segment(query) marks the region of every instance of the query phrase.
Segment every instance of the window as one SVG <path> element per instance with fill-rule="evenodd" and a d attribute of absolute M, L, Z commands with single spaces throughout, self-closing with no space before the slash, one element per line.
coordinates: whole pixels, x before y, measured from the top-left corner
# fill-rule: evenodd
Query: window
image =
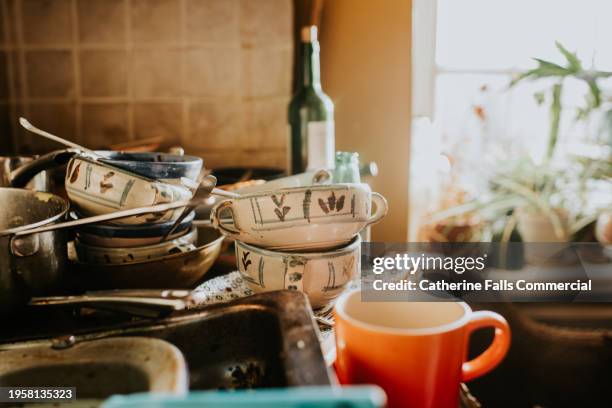
<path fill-rule="evenodd" d="M 545 153 L 549 128 L 548 103 L 538 104 L 534 96 L 537 92 L 550 89 L 551 83 L 545 81 L 523 82 L 509 90 L 510 80 L 519 72 L 535 67 L 534 57 L 564 63 L 563 57 L 555 46 L 556 40 L 578 55 L 584 67 L 594 67 L 599 70 L 612 71 L 612 25 L 608 22 L 612 13 L 612 1 L 602 0 L 414 0 L 413 89 L 413 116 L 430 118 L 433 125 L 424 125 L 421 118 L 413 128 L 412 197 L 428 197 L 427 201 L 434 199 L 431 194 L 422 194 L 436 180 L 434 172 L 444 168 L 444 164 L 431 165 L 431 158 L 440 152 L 448 153 L 456 163 L 462 163 L 466 169 L 482 166 L 485 161 L 493 162 L 529 153 L 537 161 Z M 576 109 L 583 104 L 588 89 L 582 81 L 567 79 L 564 85 L 559 149 L 566 148 L 572 143 L 587 143 L 602 142 L 599 130 L 600 119 L 595 114 L 586 121 L 575 121 Z M 610 79 L 599 82 L 605 94 L 612 94 Z M 422 214 L 422 209 L 412 208 L 413 217 Z"/>

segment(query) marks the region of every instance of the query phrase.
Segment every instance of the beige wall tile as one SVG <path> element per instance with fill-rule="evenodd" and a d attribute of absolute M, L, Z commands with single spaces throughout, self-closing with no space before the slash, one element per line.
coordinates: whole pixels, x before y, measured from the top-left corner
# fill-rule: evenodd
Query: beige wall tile
<path fill-rule="evenodd" d="M 241 40 L 243 45 L 251 45 L 258 44 L 291 46 L 293 41 L 292 22 L 293 9 L 291 0 L 241 0 L 241 13 L 240 17 L 241 33 Z"/>
<path fill-rule="evenodd" d="M 31 104 L 29 107 L 28 119 L 37 126 L 63 138 L 74 141 L 77 140 L 76 122 L 75 118 L 76 106 L 73 102 L 64 104 Z M 63 148 L 62 145 L 38 136 L 30 136 L 31 147 L 34 152 L 41 153 L 46 153 L 50 151 Z"/>
<path fill-rule="evenodd" d="M 101 43 L 108 44 L 125 42 L 126 36 L 126 0 L 77 0 L 79 39 L 80 43 Z"/>
<path fill-rule="evenodd" d="M 181 52 L 176 50 L 140 50 L 133 53 L 133 59 L 131 79 L 133 81 L 134 93 L 137 98 L 179 96 L 181 95 Z"/>
<path fill-rule="evenodd" d="M 276 98 L 271 100 L 253 100 L 245 103 L 244 117 L 245 123 L 245 130 L 240 145 L 241 148 L 250 149 L 257 149 L 263 147 L 267 149 L 285 149 L 287 144 L 288 136 L 287 114 L 288 98 Z"/>
<path fill-rule="evenodd" d="M 292 0 L 0 0 L 6 4 L 12 32 L 16 16 L 23 15 L 24 39 L 28 47 L 24 51 L 24 70 L 18 69 L 22 62 L 17 53 L 0 54 L 0 106 L 6 101 L 9 90 L 15 90 L 20 114 L 30 113 L 28 98 L 36 98 L 33 109 L 44 127 L 49 122 L 60 133 L 67 133 L 85 145 L 96 147 L 132 139 L 162 136 L 167 144 L 181 143 L 187 148 L 218 152 L 240 150 L 229 159 L 236 164 L 272 161 L 285 165 L 284 147 L 286 136 L 286 102 L 291 93 L 292 56 Z M 8 54 L 16 57 L 9 87 L 5 84 Z M 19 134 L 12 139 L 19 145 L 30 146 L 31 136 Z M 101 103 L 76 98 L 124 98 Z M 13 43 L 18 38 L 15 32 L 9 36 Z"/>
<path fill-rule="evenodd" d="M 113 103 L 111 104 L 83 104 L 81 108 L 82 110 L 82 143 L 91 148 L 96 148 L 107 147 L 112 144 L 129 140 L 128 131 L 128 105 L 124 103 Z"/>
<path fill-rule="evenodd" d="M 240 44 L 239 16 L 239 0 L 187 0 L 187 41 L 202 44 Z"/>
<path fill-rule="evenodd" d="M 193 96 L 232 96 L 236 97 L 240 96 L 240 59 L 241 53 L 239 48 L 215 48 L 211 49 L 192 49 L 184 51 L 185 65 L 185 82 L 184 80 L 185 94 Z"/>
<path fill-rule="evenodd" d="M 189 111 L 189 131 L 187 136 L 183 141 L 183 145 L 187 148 L 208 148 L 215 149 L 236 147 L 239 143 L 243 128 L 242 105 L 238 103 L 208 102 L 197 102 L 191 104 Z"/>
<path fill-rule="evenodd" d="M 80 61 L 81 95 L 87 97 L 127 96 L 127 66 L 128 64 L 126 51 L 99 50 L 82 50 L 79 55 Z"/>
<path fill-rule="evenodd" d="M 134 42 L 178 42 L 181 37 L 181 12 L 179 0 L 132 0 L 130 13 L 132 32 L 132 38 Z"/>
<path fill-rule="evenodd" d="M 53 50 L 47 51 L 30 51 L 25 53 L 27 84 L 29 96 L 36 97 L 70 97 L 74 96 L 74 79 L 73 56 L 71 51 Z"/>
<path fill-rule="evenodd" d="M 21 0 L 22 29 L 24 41 L 27 44 L 69 43 L 72 41 L 72 25 L 71 0 Z"/>
<path fill-rule="evenodd" d="M 284 49 L 255 48 L 243 50 L 242 59 L 242 85 L 244 97 L 253 98 L 275 96 L 289 96 L 291 91 L 292 62 L 293 54 L 291 49 Z"/>
<path fill-rule="evenodd" d="M 183 122 L 182 103 L 138 103 L 133 106 L 134 113 L 135 139 L 158 137 L 163 137 L 165 145 L 181 144 L 181 136 L 183 133 Z"/>

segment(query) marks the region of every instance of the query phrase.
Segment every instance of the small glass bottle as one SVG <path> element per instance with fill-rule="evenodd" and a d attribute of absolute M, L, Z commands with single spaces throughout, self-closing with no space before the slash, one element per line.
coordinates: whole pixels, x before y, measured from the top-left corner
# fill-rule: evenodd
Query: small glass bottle
<path fill-rule="evenodd" d="M 359 154 L 354 152 L 340 152 L 336 152 L 335 163 L 335 167 L 333 175 L 333 181 L 336 183 L 361 183 L 359 160 Z"/>

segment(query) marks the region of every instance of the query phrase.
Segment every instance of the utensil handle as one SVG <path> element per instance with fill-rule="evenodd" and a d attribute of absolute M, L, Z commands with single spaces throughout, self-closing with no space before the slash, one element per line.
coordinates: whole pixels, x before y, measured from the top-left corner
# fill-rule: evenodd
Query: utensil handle
<path fill-rule="evenodd" d="M 509 349 L 511 336 L 510 328 L 506 320 L 499 314 L 489 311 L 478 311 L 473 313 L 470 321 L 468 324 L 468 334 L 478 329 L 488 327 L 493 327 L 495 331 L 493 340 L 489 347 L 481 354 L 472 360 L 463 363 L 462 370 L 462 381 L 469 381 L 485 374 L 498 365 L 504 357 Z"/>
<path fill-rule="evenodd" d="M 60 150 L 57 150 L 44 155 L 14 170 L 10 173 L 9 180 L 12 187 L 21 188 L 25 187 L 36 175 L 43 171 L 52 169 L 58 167 L 67 163 L 74 155 L 78 153 L 78 150 L 74 149 L 64 149 Z"/>
<path fill-rule="evenodd" d="M 213 188 L 211 192 L 211 194 L 216 195 L 227 198 L 240 198 L 241 196 L 240 194 L 232 192 L 217 188 Z"/>
<path fill-rule="evenodd" d="M 376 209 L 374 213 L 369 217 L 367 221 L 367 225 L 371 225 L 378 222 L 387 214 L 388 210 L 388 203 L 384 196 L 376 192 L 372 192 L 372 202 L 376 204 Z"/>
<path fill-rule="evenodd" d="M 233 210 L 233 205 L 234 201 L 230 199 L 222 201 L 214 207 L 211 211 L 211 220 L 213 227 L 217 229 L 224 235 L 231 237 L 239 237 L 242 233 L 237 225 Z M 234 225 L 236 229 L 234 230 L 228 228 L 223 225 L 221 221 L 221 216 L 222 212 L 227 209 L 228 209 L 231 215 Z"/>
<path fill-rule="evenodd" d="M 19 117 L 19 122 L 22 127 L 27 130 L 38 135 L 54 141 L 58 143 L 69 147 L 75 149 L 97 155 L 94 151 L 78 144 L 65 139 L 38 128 L 31 124 L 28 120 L 23 117 Z"/>
<path fill-rule="evenodd" d="M 193 304 L 193 300 L 189 291 L 181 290 L 117 290 L 109 291 L 89 292 L 81 296 L 70 296 L 44 297 L 32 298 L 30 302 L 30 306 L 66 306 L 87 307 L 106 310 L 117 311 L 139 316 L 154 317 L 166 315 L 176 311 L 184 310 Z"/>
<path fill-rule="evenodd" d="M 99 222 L 109 221 L 139 215 L 153 213 L 163 212 L 180 208 L 199 204 L 201 200 L 185 200 L 145 207 L 141 207 L 94 216 L 61 223 L 52 224 L 35 228 L 28 228 L 28 226 L 18 227 L 0 232 L 2 236 L 11 235 L 20 236 L 73 227 L 87 225 Z"/>

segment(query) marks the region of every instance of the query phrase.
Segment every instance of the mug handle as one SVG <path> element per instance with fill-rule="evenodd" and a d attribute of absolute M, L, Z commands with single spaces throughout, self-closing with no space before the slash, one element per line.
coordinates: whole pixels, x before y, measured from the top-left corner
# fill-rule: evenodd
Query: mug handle
<path fill-rule="evenodd" d="M 493 327 L 495 331 L 494 338 L 492 342 L 484 352 L 472 360 L 463 363 L 462 370 L 462 381 L 469 381 L 484 375 L 498 365 L 505 356 L 509 348 L 511 336 L 510 328 L 506 320 L 500 315 L 494 312 L 488 311 L 478 311 L 473 313 L 467 328 L 468 330 L 468 336 L 477 329 L 488 327 Z"/>
<path fill-rule="evenodd" d="M 370 216 L 366 222 L 367 225 L 371 225 L 378 222 L 387 214 L 388 210 L 388 203 L 385 197 L 380 194 L 376 192 L 372 192 L 372 202 L 376 204 L 376 209 L 374 213 L 370 215 Z"/>
<path fill-rule="evenodd" d="M 231 237 L 238 237 L 242 234 L 236 222 L 233 210 L 233 200 L 231 199 L 221 201 L 221 202 L 214 207 L 211 211 L 211 222 L 214 228 L 215 228 L 222 232 L 222 234 Z M 225 209 L 229 209 L 233 221 L 236 228 L 235 230 L 226 227 L 222 225 L 221 220 L 221 214 Z"/>

